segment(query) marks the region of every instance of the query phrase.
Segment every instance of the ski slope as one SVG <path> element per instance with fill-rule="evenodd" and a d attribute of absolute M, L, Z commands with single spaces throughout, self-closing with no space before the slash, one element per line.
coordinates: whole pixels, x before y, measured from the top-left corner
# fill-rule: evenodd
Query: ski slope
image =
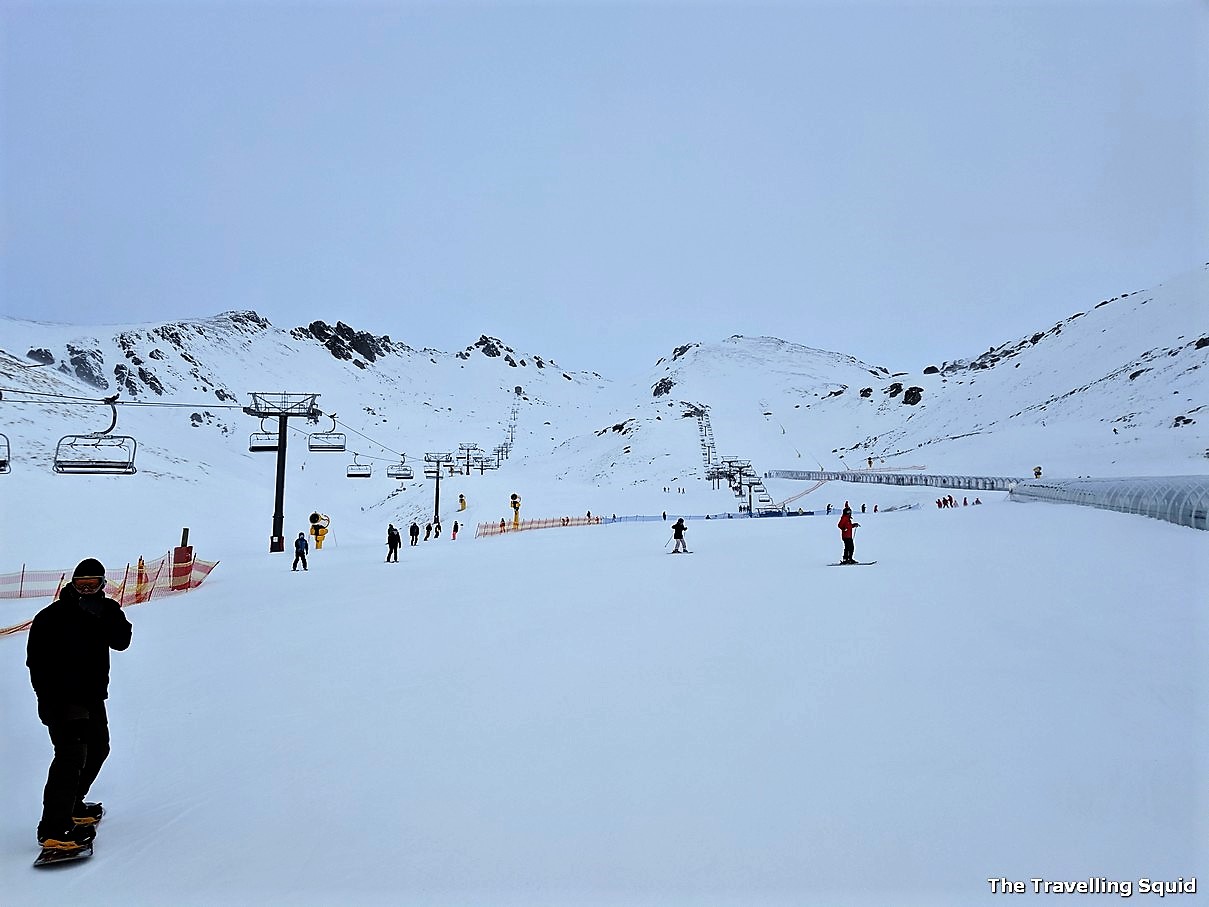
<path fill-rule="evenodd" d="M 994 901 L 987 879 L 1185 878 L 1204 871 L 1207 836 L 1205 612 L 1205 534 L 1137 517 L 1062 506 L 1011 504 L 992 494 L 984 507 L 858 515 L 857 558 L 880 561 L 868 570 L 825 569 L 841 549 L 833 517 L 690 522 L 691 556 L 666 556 L 667 525 L 638 523 L 537 531 L 475 541 L 471 532 L 402 548 L 399 564 L 384 564 L 385 541 L 336 532 L 305 573 L 291 573 L 287 556 L 236 550 L 204 528 L 193 537 L 200 556 L 223 560 L 200 589 L 130 608 L 135 642 L 113 658 L 110 710 L 114 750 L 92 793 L 110 808 L 91 861 L 48 873 L 29 869 L 49 747 L 23 667 L 24 637 L 0 639 L 0 700 L 5 726 L 0 850 L 5 904 L 444 905 L 967 905 Z M 64 544 L 46 539 L 46 557 L 65 558 Z"/>
<path fill-rule="evenodd" d="M 221 562 L 200 588 L 130 608 L 135 642 L 113 658 L 110 711 L 114 750 L 91 794 L 110 808 L 92 861 L 47 873 L 30 870 L 50 744 L 37 718 L 20 636 L 1 638 L 0 903 L 19 905 L 552 905 L 970 905 L 997 900 L 987 880 L 1180 879 L 1204 873 L 1209 844 L 1209 682 L 1206 653 L 1207 534 L 1140 517 L 982 495 L 986 506 L 936 510 L 937 490 L 829 483 L 794 502 L 808 512 L 853 502 L 862 570 L 826 569 L 842 550 L 834 516 L 690 521 L 691 556 L 666 556 L 675 517 L 736 510 L 735 495 L 706 483 L 694 406 L 709 406 L 719 454 L 750 458 L 756 470 L 878 465 L 954 474 L 1081 476 L 1203 474 L 1208 342 L 1199 320 L 1209 269 L 1151 290 L 1096 304 L 1040 333 L 989 349 L 982 366 L 935 374 L 890 372 L 848 356 L 756 336 L 688 347 L 623 383 L 523 353 L 515 366 L 474 346 L 455 354 L 401 347 L 360 368 L 305 337 L 239 312 L 176 325 L 94 328 L 2 320 L 3 430 L 11 442 L 12 473 L 0 477 L 0 570 L 67 569 L 88 555 L 114 566 L 164 554 L 187 526 L 198 557 Z M 330 538 L 304 574 L 269 549 L 275 457 L 246 450 L 258 422 L 238 411 L 250 391 L 314 391 L 350 437 L 346 453 L 312 453 L 292 426 L 284 496 L 285 536 L 292 540 L 313 510 L 332 517 Z M 59 436 L 103 428 L 109 411 L 63 399 L 101 395 L 73 363 L 81 356 L 103 376 L 144 364 L 164 387 L 125 396 L 117 430 L 139 438 L 137 475 L 57 476 L 49 466 Z M 442 536 L 384 563 L 386 527 L 432 517 L 433 482 L 386 480 L 386 465 L 473 443 L 488 452 L 506 440 L 516 407 L 515 444 L 500 470 L 441 481 Z M 474 524 L 510 518 L 509 495 L 522 496 L 522 518 L 667 514 L 668 522 L 621 523 L 474 538 Z M 27 621 L 46 602 L 0 599 L 0 627 Z M 344 477 L 356 454 L 373 458 L 373 479 Z M 782 479 L 767 485 L 778 502 L 810 487 Z M 890 392 L 894 382 L 924 389 L 917 406 Z M 56 365 L 30 368 L 26 351 L 46 350 Z"/>

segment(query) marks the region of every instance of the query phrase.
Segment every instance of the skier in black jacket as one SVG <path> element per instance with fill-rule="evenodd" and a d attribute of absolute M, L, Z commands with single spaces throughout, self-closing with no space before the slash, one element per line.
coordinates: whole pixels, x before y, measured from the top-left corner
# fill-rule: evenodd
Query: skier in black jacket
<path fill-rule="evenodd" d="M 672 526 L 675 542 L 672 553 L 690 553 L 685 539 L 685 533 L 687 529 L 683 518 L 678 518 Z"/>
<path fill-rule="evenodd" d="M 27 664 L 38 703 L 39 719 L 47 726 L 54 750 L 43 798 L 43 813 L 36 837 L 45 848 L 71 850 L 80 848 L 94 837 L 93 825 L 101 817 L 101 804 L 83 801 L 111 749 L 105 702 L 108 697 L 110 650 L 124 651 L 131 642 L 132 628 L 118 603 L 104 595 L 104 566 L 94 558 L 86 558 L 76 568 L 71 582 L 62 589 L 58 599 L 37 614 L 30 627 L 27 645 Z"/>

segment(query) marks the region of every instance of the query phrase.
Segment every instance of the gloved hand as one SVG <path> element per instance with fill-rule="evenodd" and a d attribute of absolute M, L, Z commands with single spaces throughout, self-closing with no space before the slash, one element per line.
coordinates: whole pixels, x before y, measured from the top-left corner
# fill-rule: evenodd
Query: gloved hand
<path fill-rule="evenodd" d="M 83 595 L 78 596 L 78 604 L 85 612 L 95 617 L 99 618 L 102 612 L 104 603 L 104 595 L 100 593 L 95 594 Z"/>

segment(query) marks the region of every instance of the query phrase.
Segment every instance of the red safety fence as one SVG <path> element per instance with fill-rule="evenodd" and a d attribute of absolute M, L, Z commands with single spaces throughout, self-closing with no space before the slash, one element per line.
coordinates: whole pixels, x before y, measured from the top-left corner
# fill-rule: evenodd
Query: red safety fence
<path fill-rule="evenodd" d="M 106 596 L 115 600 L 123 607 L 144 603 L 158 594 L 183 591 L 197 587 L 219 563 L 191 557 L 187 560 L 174 563 L 171 553 L 147 563 L 141 557 L 137 563 L 106 571 Z M 30 570 L 23 567 L 18 573 L 0 574 L 0 599 L 40 599 L 48 603 L 56 598 L 65 583 L 69 582 L 74 568 L 63 570 Z M 15 634 L 28 629 L 32 620 L 0 630 L 0 636 Z"/>
<path fill-rule="evenodd" d="M 606 521 L 598 516 L 586 517 L 568 517 L 528 520 L 521 520 L 517 526 L 511 522 L 481 523 L 477 525 L 475 537 L 496 536 L 519 531 L 548 528 L 561 528 L 577 526 L 599 525 Z"/>

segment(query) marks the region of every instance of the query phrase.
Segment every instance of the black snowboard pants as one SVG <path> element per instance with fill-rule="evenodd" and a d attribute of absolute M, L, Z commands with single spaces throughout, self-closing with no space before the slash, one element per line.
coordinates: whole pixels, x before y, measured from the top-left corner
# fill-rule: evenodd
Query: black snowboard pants
<path fill-rule="evenodd" d="M 844 550 L 843 560 L 852 560 L 854 553 L 854 538 L 843 538 Z"/>
<path fill-rule="evenodd" d="M 59 707 L 39 705 L 39 717 L 47 727 L 54 750 L 43 798 L 42 830 L 54 832 L 69 829 L 72 825 L 72 816 L 76 805 L 83 801 L 110 751 L 110 737 L 104 700 L 86 704 Z"/>

